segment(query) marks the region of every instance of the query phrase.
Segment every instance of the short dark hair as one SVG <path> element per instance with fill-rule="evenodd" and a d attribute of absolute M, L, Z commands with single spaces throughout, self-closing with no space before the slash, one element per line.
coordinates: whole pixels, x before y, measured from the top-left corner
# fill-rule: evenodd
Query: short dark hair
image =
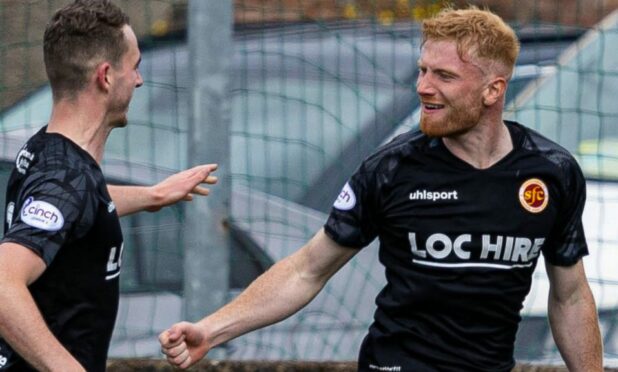
<path fill-rule="evenodd" d="M 128 49 L 122 29 L 124 25 L 129 25 L 129 17 L 117 6 L 107 0 L 75 0 L 55 13 L 46 27 L 44 38 L 44 60 L 54 99 L 73 97 L 86 86 L 88 76 L 97 63 L 108 60 L 115 67 L 121 62 L 121 58 Z"/>

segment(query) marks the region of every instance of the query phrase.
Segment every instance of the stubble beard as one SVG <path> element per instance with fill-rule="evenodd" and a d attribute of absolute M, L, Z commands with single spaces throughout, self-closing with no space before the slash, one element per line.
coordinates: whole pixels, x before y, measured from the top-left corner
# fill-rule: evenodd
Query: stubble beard
<path fill-rule="evenodd" d="M 483 106 L 479 101 L 477 104 L 465 107 L 452 107 L 446 118 L 443 120 L 436 120 L 421 112 L 420 127 L 421 131 L 426 135 L 430 137 L 447 137 L 459 135 L 468 131 L 477 125 L 480 120 Z"/>
<path fill-rule="evenodd" d="M 129 106 L 132 97 L 130 97 L 124 101 L 118 102 L 112 110 L 116 112 L 113 118 L 110 123 L 111 128 L 122 128 L 127 126 L 128 122 L 128 116 L 127 118 Z"/>
<path fill-rule="evenodd" d="M 115 128 L 122 128 L 126 127 L 128 123 L 128 119 L 126 114 L 124 115 L 114 122 L 112 123 L 112 127 Z"/>

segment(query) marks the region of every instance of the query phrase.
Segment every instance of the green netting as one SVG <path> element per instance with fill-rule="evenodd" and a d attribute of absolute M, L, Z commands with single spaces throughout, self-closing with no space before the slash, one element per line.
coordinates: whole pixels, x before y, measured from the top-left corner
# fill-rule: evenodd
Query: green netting
<path fill-rule="evenodd" d="M 441 1 L 387 0 L 238 0 L 234 2 L 234 52 L 230 62 L 230 180 L 216 187 L 232 187 L 231 211 L 233 239 L 231 259 L 230 298 L 269 265 L 296 250 L 321 226 L 337 193 L 363 157 L 397 133 L 414 128 L 419 118 L 414 84 L 419 47 L 419 21 L 445 6 Z M 618 116 L 616 101 L 618 85 L 618 34 L 614 1 L 504 0 L 471 3 L 492 8 L 512 24 L 522 40 L 522 52 L 507 97 L 508 115 L 559 141 L 578 158 L 588 179 L 588 204 L 584 218 L 591 251 L 585 265 L 601 315 L 607 361 L 618 359 L 618 231 L 614 226 L 618 217 Z M 191 81 L 186 33 L 186 1 L 124 1 L 116 2 L 127 11 L 140 38 L 145 86 L 136 91 L 129 115 L 129 127 L 112 133 L 106 151 L 103 168 L 112 181 L 149 184 L 193 163 L 187 157 Z M 182 317 L 183 251 L 188 247 L 207 243 L 186 239 L 184 209 L 177 207 L 154 214 L 139 214 L 123 221 L 126 243 L 121 280 L 123 295 L 111 353 L 115 356 L 158 356 L 155 334 Z M 376 245 L 363 251 L 329 282 L 324 291 L 305 310 L 278 325 L 246 335 L 226 345 L 226 356 L 237 359 L 354 360 L 374 310 L 373 298 L 385 283 Z M 25 138 L 48 120 L 51 102 L 41 58 L 43 28 L 52 11 L 68 1 L 0 1 L 0 183 L 4 188 L 8 168 Z M 516 352 L 518 360 L 559 361 L 545 317 L 548 283 L 541 264 L 526 304 Z"/>

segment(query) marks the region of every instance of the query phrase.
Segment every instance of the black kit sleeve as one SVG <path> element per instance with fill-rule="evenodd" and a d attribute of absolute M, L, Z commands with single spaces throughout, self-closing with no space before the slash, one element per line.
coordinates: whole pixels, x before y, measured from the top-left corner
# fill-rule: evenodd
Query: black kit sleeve
<path fill-rule="evenodd" d="M 376 238 L 378 232 L 376 221 L 378 215 L 377 208 L 376 171 L 365 161 L 343 187 L 334 203 L 327 221 L 324 227 L 326 234 L 339 244 L 346 247 L 361 248 L 367 246 Z"/>
<path fill-rule="evenodd" d="M 14 212 L 7 232 L 1 242 L 12 242 L 25 246 L 33 251 L 43 259 L 46 265 L 50 264 L 63 244 L 77 239 L 86 234 L 93 224 L 96 211 L 97 202 L 95 190 L 87 173 L 75 170 L 66 169 L 32 173 L 25 181 L 19 198 L 15 202 Z"/>
<path fill-rule="evenodd" d="M 584 177 L 579 167 L 573 158 L 571 158 L 564 168 L 564 182 L 562 190 L 562 199 L 559 216 L 548 243 L 544 244 L 543 253 L 546 260 L 552 265 L 565 266 L 569 266 L 578 262 L 580 258 L 588 254 L 588 249 L 584 232 L 582 218 L 586 197 L 586 185 Z"/>

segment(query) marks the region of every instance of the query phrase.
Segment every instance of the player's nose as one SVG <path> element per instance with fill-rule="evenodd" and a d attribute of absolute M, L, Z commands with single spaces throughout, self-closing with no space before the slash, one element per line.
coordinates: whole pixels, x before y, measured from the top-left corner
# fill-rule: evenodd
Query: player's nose
<path fill-rule="evenodd" d="M 432 85 L 429 77 L 425 74 L 420 73 L 417 78 L 416 82 L 416 86 L 417 94 L 421 96 L 431 95 L 435 93 L 435 90 Z"/>

